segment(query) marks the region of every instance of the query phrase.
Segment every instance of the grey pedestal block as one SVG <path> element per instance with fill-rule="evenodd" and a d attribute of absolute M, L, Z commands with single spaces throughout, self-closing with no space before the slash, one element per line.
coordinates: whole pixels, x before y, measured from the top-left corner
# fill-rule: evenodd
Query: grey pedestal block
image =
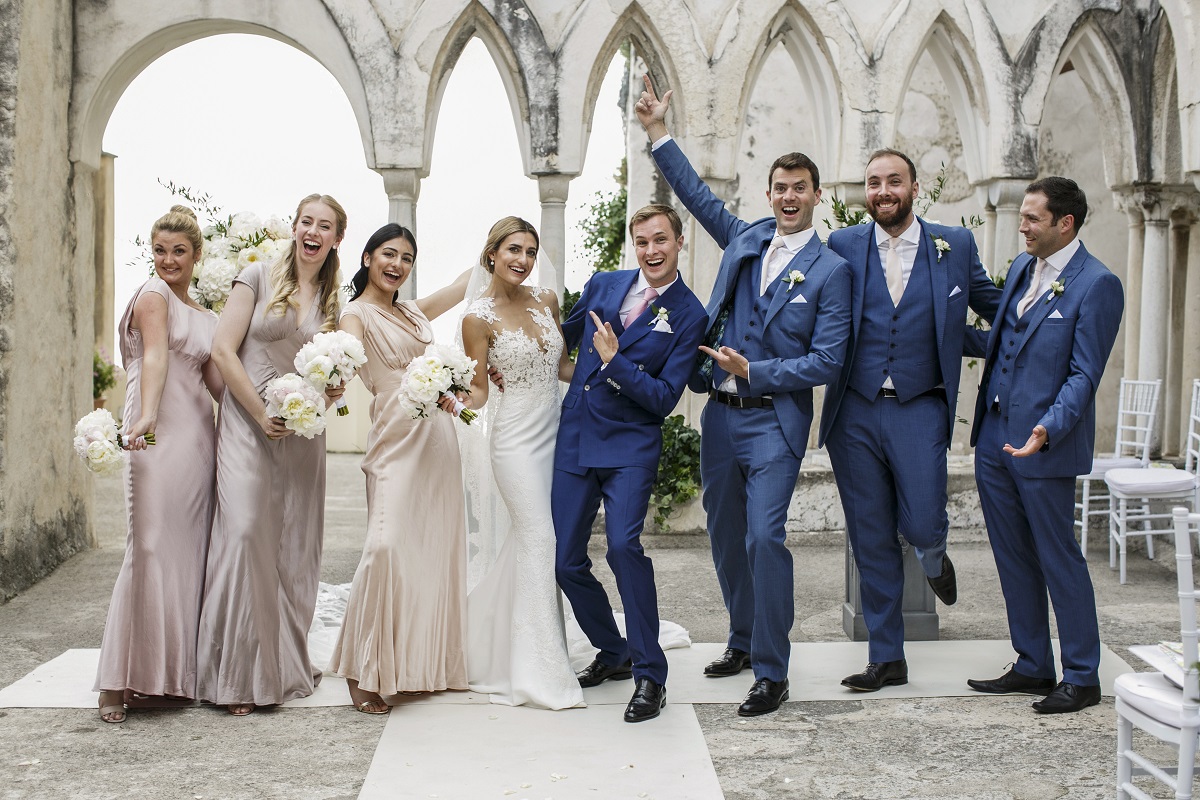
<path fill-rule="evenodd" d="M 904 590 L 902 604 L 905 635 L 905 641 L 918 641 L 937 640 L 939 636 L 939 619 L 936 609 L 936 598 L 916 557 L 912 547 L 903 542 Z M 849 542 L 847 537 L 845 548 L 846 595 L 842 611 L 843 629 L 848 638 L 854 641 L 867 641 L 868 635 L 862 611 L 859 587 L 860 579 Z"/>

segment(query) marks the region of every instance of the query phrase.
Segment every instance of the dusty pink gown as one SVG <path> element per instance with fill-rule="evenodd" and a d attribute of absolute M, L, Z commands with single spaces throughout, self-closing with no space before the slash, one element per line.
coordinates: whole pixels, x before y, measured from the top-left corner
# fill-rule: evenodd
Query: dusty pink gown
<path fill-rule="evenodd" d="M 217 437 L 217 496 L 198 641 L 198 699 L 212 703 L 270 705 L 311 694 L 321 672 L 310 664 L 306 641 L 316 602 L 323 535 L 326 441 L 323 435 L 308 439 L 293 435 L 271 442 L 227 388 L 221 401 Z M 236 280 L 252 288 L 256 301 L 250 325 L 237 355 L 261 395 L 270 379 L 294 370 L 293 360 L 300 347 L 319 332 L 324 320 L 317 297 L 307 310 L 263 314 L 273 292 L 268 269 L 255 264 L 245 269 Z"/>
<path fill-rule="evenodd" d="M 128 523 L 127 547 L 109 607 L 95 685 L 97 691 L 129 689 L 144 695 L 194 697 L 196 688 L 196 640 L 214 498 L 215 442 L 212 400 L 202 378 L 202 369 L 209 358 L 217 316 L 181 302 L 161 279 L 153 277 L 140 288 L 127 307 L 119 326 L 120 346 L 128 381 L 124 411 L 126 424 L 140 419 L 143 344 L 140 332 L 132 327 L 134 305 L 144 292 L 154 292 L 166 298 L 168 313 L 168 367 L 156 428 L 157 445 L 131 453 L 125 477 Z"/>
<path fill-rule="evenodd" d="M 368 524 L 363 554 L 354 577 L 345 618 L 329 669 L 358 682 L 362 688 L 386 696 L 402 691 L 427 691 L 468 688 L 464 651 L 466 586 L 465 513 L 458 445 L 453 425 L 462 424 L 438 410 L 429 418 L 413 421 L 400 406 L 399 391 L 409 361 L 422 354 L 434 337 L 428 321 L 413 302 L 398 303 L 399 317 L 367 302 L 353 301 L 342 313 L 355 315 L 364 325 L 367 362 L 358 374 L 374 396 L 371 407 L 372 426 L 361 468 L 366 475 Z"/>

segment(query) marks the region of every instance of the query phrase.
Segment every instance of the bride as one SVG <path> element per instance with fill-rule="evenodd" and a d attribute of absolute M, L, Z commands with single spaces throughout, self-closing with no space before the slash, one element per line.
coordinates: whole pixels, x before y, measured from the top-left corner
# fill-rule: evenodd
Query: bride
<path fill-rule="evenodd" d="M 560 405 L 559 381 L 569 382 L 575 367 L 564 350 L 557 298 L 552 290 L 524 285 L 537 260 L 540 241 L 535 227 L 518 217 L 507 217 L 492 225 L 479 264 L 489 275 L 488 284 L 463 315 L 461 333 L 465 354 L 504 373 L 504 391 L 494 398 L 482 420 L 488 428 L 488 458 L 503 508 L 481 516 L 478 500 L 472 502 L 476 527 L 503 527 L 497 519 L 508 518 L 507 533 L 493 563 L 468 596 L 466 650 L 470 689 L 490 695 L 493 703 L 560 709 L 584 705 L 582 691 L 571 664 L 565 637 L 562 605 L 554 573 L 555 545 L 550 492 Z M 487 403 L 490 387 L 486 368 L 479 367 L 465 404 L 478 410 Z M 491 553 L 472 553 L 472 566 L 491 564 Z M 478 492 L 481 487 L 467 475 L 468 492 Z M 484 533 L 498 542 L 504 531 L 492 530 Z M 472 469 L 469 456 L 463 467 Z"/>

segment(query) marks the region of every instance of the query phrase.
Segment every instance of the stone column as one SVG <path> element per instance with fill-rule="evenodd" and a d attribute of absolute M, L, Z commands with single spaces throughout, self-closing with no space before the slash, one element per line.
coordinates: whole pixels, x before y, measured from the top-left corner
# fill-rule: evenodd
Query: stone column
<path fill-rule="evenodd" d="M 1186 435 L 1190 407 L 1192 382 L 1200 376 L 1200 330 L 1200 223 L 1194 218 L 1188 241 L 1188 246 L 1182 320 L 1182 329 L 1181 364 L 1181 385 L 1183 399 L 1182 412 L 1182 432 Z"/>
<path fill-rule="evenodd" d="M 555 290 L 560 299 L 565 289 L 565 209 L 570 181 L 577 176 L 561 173 L 550 173 L 537 175 L 542 214 L 539 229 L 542 253 L 550 261 L 555 273 Z M 545 278 L 538 278 L 545 285 Z"/>
<path fill-rule="evenodd" d="M 1167 313 L 1169 300 L 1168 237 L 1169 211 L 1157 189 L 1146 188 L 1141 194 L 1142 209 L 1145 217 L 1145 230 L 1142 263 L 1141 310 L 1137 376 L 1139 380 L 1152 380 L 1165 379 L 1168 322 Z M 1161 439 L 1156 436 L 1155 453 Z"/>
<path fill-rule="evenodd" d="M 1140 205 L 1136 200 L 1135 190 L 1131 187 L 1125 187 L 1113 192 L 1114 206 L 1127 214 L 1129 226 L 1125 283 L 1125 311 L 1124 316 L 1125 334 L 1123 375 L 1135 380 L 1138 376 L 1139 360 L 1141 305 L 1141 296 L 1144 242 L 1144 216 Z"/>
<path fill-rule="evenodd" d="M 410 229 L 416 234 L 416 208 L 422 176 L 417 169 L 407 168 L 377 168 L 376 170 L 383 178 L 385 191 L 389 200 L 389 208 L 388 219 Z M 417 296 L 417 285 L 418 275 L 415 270 L 399 291 L 399 300 L 414 300 Z"/>
<path fill-rule="evenodd" d="M 1170 218 L 1169 265 L 1170 297 L 1166 376 L 1163 389 L 1164 409 L 1163 456 L 1178 456 L 1182 451 L 1183 439 L 1186 435 L 1188 409 L 1190 401 L 1190 381 L 1184 386 L 1183 373 L 1183 354 L 1188 345 L 1184 334 L 1189 245 L 1191 229 L 1198 219 L 1195 193 L 1181 193 Z M 1196 340 L 1192 340 L 1190 349 L 1197 350 Z"/>
<path fill-rule="evenodd" d="M 989 254 L 990 262 L 988 266 L 993 275 L 1006 274 L 1011 260 L 1018 254 L 1024 251 L 1024 245 L 1019 233 L 1020 221 L 1020 208 L 1029 181 L 1024 179 L 1000 178 L 988 183 L 988 202 L 995 210 L 995 220 L 992 241 L 993 252 Z"/>

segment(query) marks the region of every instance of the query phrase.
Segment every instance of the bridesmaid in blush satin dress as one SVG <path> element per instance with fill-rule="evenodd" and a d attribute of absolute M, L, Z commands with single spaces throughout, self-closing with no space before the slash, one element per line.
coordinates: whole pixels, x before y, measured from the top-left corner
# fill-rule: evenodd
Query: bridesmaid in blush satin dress
<path fill-rule="evenodd" d="M 413 421 L 402 406 L 400 388 L 410 360 L 423 354 L 434 338 L 429 322 L 462 301 L 471 272 L 467 270 L 450 286 L 416 301 L 395 302 L 398 288 L 409 278 L 416 259 L 416 242 L 410 230 L 390 222 L 369 238 L 362 255 L 363 266 L 354 277 L 355 295 L 343 311 L 340 327 L 363 341 L 368 359 L 358 374 L 374 397 L 371 406 L 371 427 L 362 466 L 366 477 L 368 520 L 364 550 L 351 587 L 344 623 L 331 658 L 330 670 L 346 677 L 352 702 L 358 712 L 384 714 L 390 709 L 382 697 L 399 693 L 468 689 L 464 650 L 466 585 L 466 532 L 459 450 L 452 416 L 440 413 Z M 443 399 L 443 410 L 453 410 Z"/>
<path fill-rule="evenodd" d="M 307 439 L 293 435 L 280 420 L 267 417 L 262 392 L 273 378 L 292 371 L 295 355 L 316 333 L 334 329 L 340 311 L 338 246 L 346 229 L 346 213 L 332 197 L 316 194 L 303 198 L 296 211 L 291 249 L 270 268 L 258 264 L 245 268 L 236 280 L 213 341 L 212 356 L 228 386 L 221 401 L 217 438 L 217 503 L 212 531 L 198 641 L 198 696 L 200 700 L 225 706 L 237 716 L 251 713 L 256 705 L 272 705 L 312 694 L 321 672 L 308 661 L 307 636 L 316 601 L 323 535 L 326 442 L 323 436 Z M 325 392 L 331 401 L 342 393 L 342 387 Z"/>
<path fill-rule="evenodd" d="M 191 300 L 187 291 L 204 241 L 194 213 L 184 206 L 177 206 L 154 223 L 150 236 L 156 274 L 139 289 L 129 303 L 119 326 L 121 354 L 127 375 L 124 434 L 132 452 L 125 474 L 128 533 L 126 551 L 109 607 L 94 690 L 100 691 L 100 716 L 105 722 L 118 723 L 125 721 L 124 700 L 134 694 L 190 699 L 196 695 L 196 638 L 214 496 L 215 444 L 212 398 L 220 396 L 224 384 L 209 357 L 217 317 Z M 155 433 L 158 444 L 148 449 L 141 436 Z"/>

